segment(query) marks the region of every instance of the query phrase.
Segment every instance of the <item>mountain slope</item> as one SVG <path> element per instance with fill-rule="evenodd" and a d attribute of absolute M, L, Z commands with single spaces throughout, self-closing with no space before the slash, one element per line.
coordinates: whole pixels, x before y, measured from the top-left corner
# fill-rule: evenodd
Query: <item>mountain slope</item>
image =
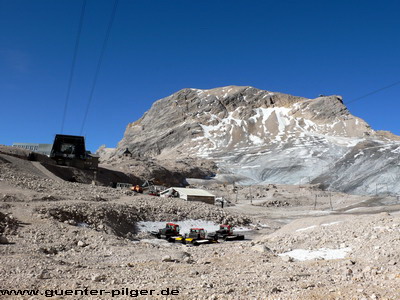
<path fill-rule="evenodd" d="M 310 99 L 261 90 L 251 87 L 228 86 L 209 90 L 185 89 L 155 102 L 150 110 L 139 120 L 128 125 L 123 138 L 114 151 L 109 152 L 108 160 L 118 156 L 127 148 L 135 155 L 141 156 L 156 157 L 160 159 L 190 157 L 199 157 L 214 160 L 219 166 L 218 176 L 228 181 L 237 181 L 245 184 L 254 183 L 279 183 L 296 184 L 308 182 L 320 183 L 329 188 L 342 191 L 365 194 L 380 191 L 400 192 L 398 181 L 400 143 L 397 136 L 374 131 L 365 121 L 352 115 L 344 105 L 340 96 L 324 96 L 314 99 Z"/>

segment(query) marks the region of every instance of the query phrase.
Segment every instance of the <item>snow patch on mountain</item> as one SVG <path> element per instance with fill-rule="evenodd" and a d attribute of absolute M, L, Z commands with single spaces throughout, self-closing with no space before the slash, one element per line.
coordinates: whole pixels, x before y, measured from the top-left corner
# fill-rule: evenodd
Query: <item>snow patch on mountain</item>
<path fill-rule="evenodd" d="M 118 157 L 127 147 L 134 155 L 161 158 L 199 157 L 215 161 L 219 168 L 218 177 L 244 184 L 280 183 L 293 184 L 306 183 L 318 183 L 329 189 L 365 194 L 377 192 L 376 185 L 385 183 L 390 193 L 400 193 L 399 166 L 400 138 L 388 133 L 376 132 L 363 120 L 350 114 L 340 96 L 326 96 L 310 99 L 261 90 L 251 87 L 228 86 L 209 90 L 185 89 L 155 102 L 150 110 L 139 120 L 128 125 L 124 135 L 113 155 Z M 105 151 L 109 160 L 113 158 L 109 151 Z"/>

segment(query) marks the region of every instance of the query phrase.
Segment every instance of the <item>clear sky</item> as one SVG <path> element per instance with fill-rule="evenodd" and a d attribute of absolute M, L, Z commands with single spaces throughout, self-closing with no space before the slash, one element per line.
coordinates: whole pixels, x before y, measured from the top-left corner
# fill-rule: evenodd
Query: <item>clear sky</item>
<path fill-rule="evenodd" d="M 102 143 L 113 148 L 122 137 L 127 124 L 140 118 L 155 100 L 165 97 L 183 88 L 211 88 L 229 85 L 248 85 L 267 90 L 314 98 L 321 94 L 338 94 L 343 96 L 345 103 L 400 80 L 400 1 L 340 0 L 333 1 L 203 0 L 168 0 L 151 1 L 119 0 L 114 20 L 83 132 L 89 149 L 95 151 Z M 66 96 L 83 0 L 0 0 L 0 144 L 10 145 L 14 142 L 52 143 L 55 134 L 60 133 Z M 107 28 L 115 0 L 87 0 L 81 35 L 63 133 L 79 135 Z M 366 120 L 374 129 L 387 130 L 399 135 L 400 88 L 399 84 L 348 105 L 351 113 Z"/>

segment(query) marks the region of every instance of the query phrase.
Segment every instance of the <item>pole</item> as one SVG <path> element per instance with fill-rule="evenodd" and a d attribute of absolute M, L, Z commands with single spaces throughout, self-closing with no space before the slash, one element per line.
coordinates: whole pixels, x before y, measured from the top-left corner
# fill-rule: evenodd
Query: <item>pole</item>
<path fill-rule="evenodd" d="M 315 195 L 314 209 L 315 210 L 316 209 L 317 199 L 317 195 Z"/>
<path fill-rule="evenodd" d="M 97 171 L 94 171 L 92 185 L 96 185 L 97 173 Z"/>
<path fill-rule="evenodd" d="M 249 187 L 250 197 L 250 202 L 252 206 L 252 197 L 251 188 L 251 184 Z"/>

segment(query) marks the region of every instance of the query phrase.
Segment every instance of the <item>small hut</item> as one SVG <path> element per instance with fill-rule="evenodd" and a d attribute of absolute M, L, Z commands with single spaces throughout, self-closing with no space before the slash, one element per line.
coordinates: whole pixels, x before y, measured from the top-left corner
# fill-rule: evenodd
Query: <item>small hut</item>
<path fill-rule="evenodd" d="M 130 152 L 128 148 L 126 148 L 126 149 L 123 153 L 123 157 L 130 157 L 128 158 L 132 157 L 132 153 Z"/>

